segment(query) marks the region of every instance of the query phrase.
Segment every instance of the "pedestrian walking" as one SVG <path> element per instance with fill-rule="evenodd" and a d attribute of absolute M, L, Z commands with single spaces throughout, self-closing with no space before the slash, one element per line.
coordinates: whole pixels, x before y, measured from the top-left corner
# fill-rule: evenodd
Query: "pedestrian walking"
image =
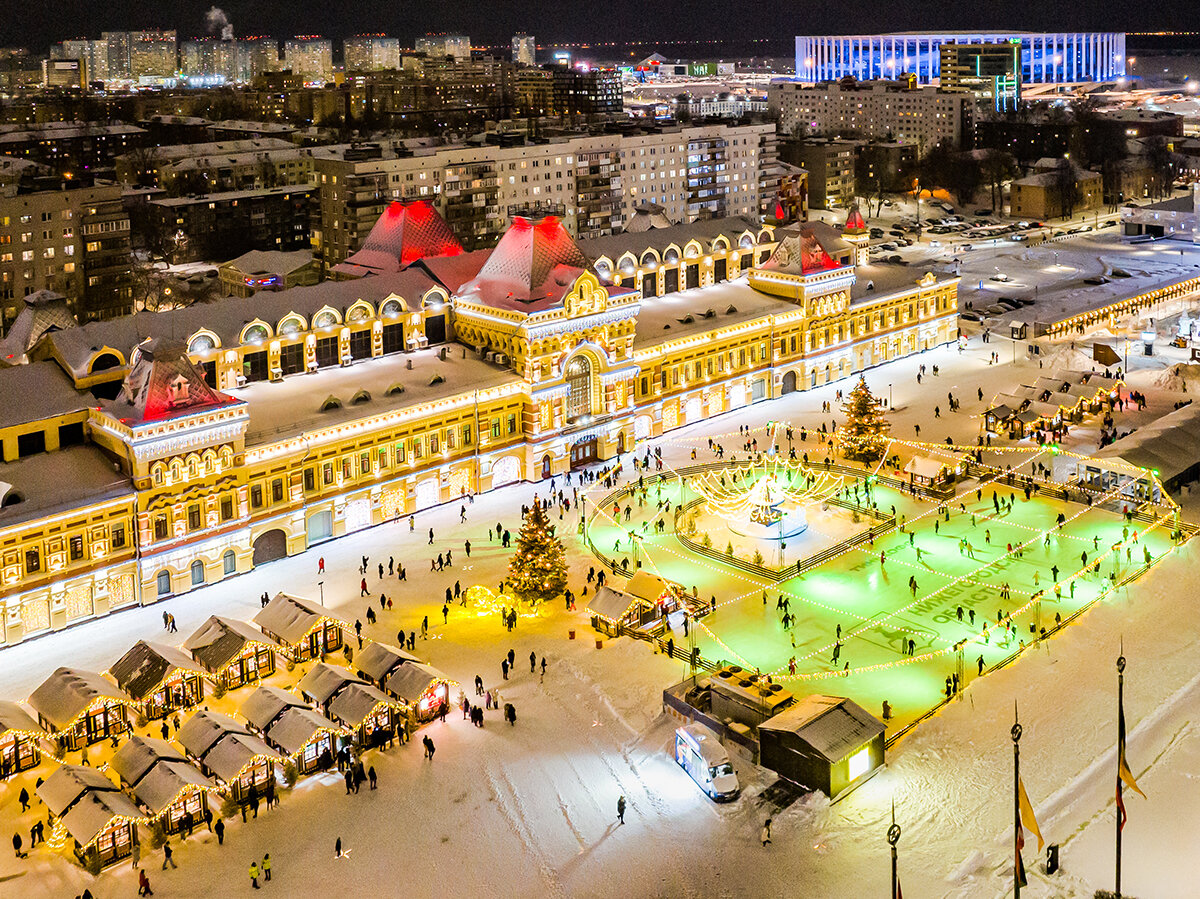
<path fill-rule="evenodd" d="M 256 859 L 250 863 L 249 870 L 249 875 L 253 889 L 260 889 L 260 886 L 258 882 L 259 870 Z"/>
<path fill-rule="evenodd" d="M 15 832 L 12 839 L 12 843 L 15 851 L 16 858 L 23 858 L 22 847 L 23 843 L 21 835 Z"/>
<path fill-rule="evenodd" d="M 618 820 L 620 824 L 624 824 L 624 816 L 626 808 L 626 802 L 625 798 L 622 794 L 617 801 L 617 810 Z"/>
<path fill-rule="evenodd" d="M 18 798 L 21 806 L 22 813 L 28 811 L 30 804 L 30 795 L 26 787 L 22 787 Z"/>
<path fill-rule="evenodd" d="M 336 839 L 335 846 L 335 858 L 339 858 L 342 857 L 342 840 L 340 836 Z"/>
<path fill-rule="evenodd" d="M 506 681 L 508 678 L 509 665 L 507 659 L 502 659 L 502 670 L 503 677 Z"/>
<path fill-rule="evenodd" d="M 219 845 L 223 845 L 223 839 L 225 831 L 225 826 L 222 819 L 218 818 L 214 824 L 214 832 L 217 836 Z"/>
<path fill-rule="evenodd" d="M 169 863 L 173 869 L 178 867 L 173 858 L 173 853 L 169 841 L 168 841 L 163 844 L 164 856 L 162 870 L 166 870 Z"/>
<path fill-rule="evenodd" d="M 435 751 L 435 747 L 433 742 L 429 736 L 425 735 L 423 738 L 424 753 L 424 757 L 429 760 L 432 761 Z"/>
<path fill-rule="evenodd" d="M 271 879 L 271 861 L 269 852 L 264 854 L 262 868 L 264 879 L 268 883 Z"/>
<path fill-rule="evenodd" d="M 477 674 L 475 677 L 475 687 L 476 695 L 482 695 L 484 691 L 483 686 L 483 682 L 481 676 Z"/>
<path fill-rule="evenodd" d="M 529 657 L 531 669 L 531 673 L 536 673 L 536 653 L 532 651 L 531 652 Z"/>
<path fill-rule="evenodd" d="M 138 896 L 152 896 L 154 895 L 147 875 L 146 874 L 145 870 L 139 870 L 139 883 Z"/>
<path fill-rule="evenodd" d="M 370 790 L 374 790 L 377 789 L 377 774 L 375 769 L 372 765 L 367 772 L 368 781 L 369 779 Z"/>
<path fill-rule="evenodd" d="M 764 848 L 771 843 L 771 830 L 772 818 L 767 818 L 764 823 L 761 829 L 760 834 L 761 843 Z"/>

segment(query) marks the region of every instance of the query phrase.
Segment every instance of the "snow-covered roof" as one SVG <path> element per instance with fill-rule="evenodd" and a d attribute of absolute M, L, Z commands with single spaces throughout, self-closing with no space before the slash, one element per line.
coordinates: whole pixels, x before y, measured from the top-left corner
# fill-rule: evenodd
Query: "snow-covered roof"
<path fill-rule="evenodd" d="M 338 273 L 360 275 L 402 271 L 420 258 L 458 255 L 465 251 L 450 227 L 432 205 L 422 199 L 408 203 L 392 202 L 379 217 L 360 249 L 334 268 Z"/>
<path fill-rule="evenodd" d="M 280 755 L 260 737 L 251 733 L 245 725 L 228 716 L 213 711 L 201 711 L 184 723 L 177 736 L 178 741 L 192 757 L 198 759 L 219 778 L 227 783 L 235 780 L 252 763 L 259 758 L 279 759 Z"/>
<path fill-rule="evenodd" d="M 848 698 L 816 694 L 802 698 L 779 714 L 759 724 L 759 730 L 794 733 L 829 762 L 836 763 L 887 729 L 885 724 Z"/>
<path fill-rule="evenodd" d="M 24 298 L 24 305 L 0 342 L 0 364 L 20 365 L 28 361 L 28 353 L 41 339 L 44 335 L 52 331 L 73 328 L 78 325 L 65 297 L 50 290 L 40 290 Z M 36 405 L 40 412 L 42 404 Z"/>
<path fill-rule="evenodd" d="M 381 705 L 401 708 L 402 704 L 394 698 L 388 696 L 370 684 L 354 682 L 350 684 L 338 693 L 329 706 L 329 716 L 335 720 L 351 727 L 356 727 L 376 709 Z"/>
<path fill-rule="evenodd" d="M 355 657 L 356 667 L 374 681 L 379 682 L 397 666 L 406 662 L 421 662 L 418 658 L 402 650 L 388 644 L 370 642 Z"/>
<path fill-rule="evenodd" d="M 97 839 L 116 817 L 133 820 L 144 819 L 145 815 L 128 796 L 114 788 L 113 790 L 89 790 L 80 799 L 61 819 L 64 826 L 71 836 L 83 846 L 87 846 Z"/>
<path fill-rule="evenodd" d="M 529 312 L 539 311 L 557 306 L 587 266 L 587 260 L 561 222 L 551 215 L 534 222 L 517 215 L 501 238 L 476 277 L 461 288 L 461 294 L 466 299 L 498 308 Z"/>
<path fill-rule="evenodd" d="M 16 702 L 5 700 L 0 700 L 0 736 L 11 731 L 16 731 L 39 736 L 48 734 L 35 719 L 23 706 Z"/>
<path fill-rule="evenodd" d="M 105 407 L 109 414 L 126 422 L 153 421 L 202 410 L 240 404 L 242 401 L 214 389 L 206 382 L 203 372 L 191 361 L 182 340 L 153 336 L 138 344 L 131 358 L 131 364 L 123 382 L 119 396 Z"/>
<path fill-rule="evenodd" d="M 343 733 L 345 729 L 340 725 L 312 709 L 292 707 L 286 710 L 279 718 L 266 729 L 266 737 L 284 752 L 290 755 L 297 753 L 316 738 L 324 731 Z"/>
<path fill-rule="evenodd" d="M 332 621 L 343 627 L 348 627 L 347 621 L 331 614 L 322 606 L 310 600 L 280 592 L 252 620 L 266 633 L 276 637 L 286 645 L 294 646 L 301 642 L 311 631 L 326 620 Z"/>
<path fill-rule="evenodd" d="M 281 648 L 277 642 L 246 622 L 217 616 L 212 616 L 188 637 L 183 646 L 206 671 L 214 674 L 219 673 L 241 656 L 248 643 L 276 650 Z"/>
<path fill-rule="evenodd" d="M 416 703 L 431 684 L 438 681 L 455 683 L 452 679 L 434 667 L 420 662 L 405 662 L 388 676 L 384 684 L 386 690 L 411 704 Z"/>
<path fill-rule="evenodd" d="M 738 216 L 704 220 L 675 225 L 663 218 L 664 223 L 638 230 L 636 222 L 651 217 L 635 215 L 621 233 L 581 240 L 578 247 L 591 261 L 605 256 L 615 264 L 624 253 L 631 253 L 639 259 L 645 250 L 652 249 L 661 254 L 673 245 L 681 250 L 693 239 L 701 244 L 705 254 L 710 253 L 713 242 L 719 237 L 724 237 L 730 248 L 737 248 L 742 234 L 748 231 L 757 238 L 763 227 L 750 218 Z"/>
<path fill-rule="evenodd" d="M 145 641 L 140 641 L 110 667 L 109 672 L 119 686 L 135 699 L 144 700 L 154 693 L 167 679 L 178 673 L 200 675 L 207 674 L 199 664 L 179 648 Z"/>
<path fill-rule="evenodd" d="M 126 497 L 131 500 L 135 493 L 130 479 L 97 445 L 85 444 L 47 453 L 40 453 L 0 465 L 0 481 L 8 483 L 21 495 L 23 501 L 0 507 L 0 526 L 7 527 L 59 512 L 78 512 L 82 496 L 90 503 L 98 504 L 106 500 Z M 0 396 L 18 395 L 41 396 L 39 390 L 28 390 L 9 394 L 6 382 L 0 390 Z M 5 405 L 34 405 L 11 403 Z"/>
<path fill-rule="evenodd" d="M 88 766 L 62 765 L 48 777 L 36 790 L 37 794 L 45 803 L 52 814 L 59 816 L 89 790 L 101 790 L 116 791 L 118 788 L 114 782 L 97 769 Z"/>
<path fill-rule="evenodd" d="M 911 458 L 904 468 L 903 472 L 931 480 L 940 476 L 946 468 L 952 466 L 953 463 L 920 455 Z"/>
<path fill-rule="evenodd" d="M 48 722 L 57 730 L 66 730 L 97 701 L 114 701 L 125 704 L 134 704 L 134 699 L 97 673 L 73 668 L 61 667 L 42 683 L 29 698 L 29 703 L 44 721 Z"/>
<path fill-rule="evenodd" d="M 717 735 L 701 724 L 691 724 L 680 728 L 690 735 L 705 762 L 710 766 L 730 761 L 728 753 L 720 743 Z"/>
<path fill-rule="evenodd" d="M 298 685 L 298 691 L 318 704 L 323 705 L 345 686 L 351 683 L 362 682 L 354 673 L 345 667 L 322 662 L 318 662 L 307 672 Z"/>
<path fill-rule="evenodd" d="M 598 589 L 587 606 L 587 612 L 615 621 L 620 619 L 632 605 L 641 601 L 637 597 L 606 585 Z"/>
<path fill-rule="evenodd" d="M 172 744 L 160 739 L 140 736 L 135 734 L 123 743 L 114 754 L 110 765 L 124 783 L 137 784 L 159 761 L 186 761 L 184 754 Z"/>
<path fill-rule="evenodd" d="M 306 707 L 306 702 L 300 696 L 274 686 L 262 685 L 254 691 L 238 711 L 253 727 L 264 732 L 274 720 L 286 709 L 296 707 Z"/>
<path fill-rule="evenodd" d="M 644 569 L 640 569 L 629 579 L 625 589 L 626 593 L 643 599 L 654 604 L 664 593 L 672 592 L 672 582 L 667 580 Z"/>
<path fill-rule="evenodd" d="M 229 716 L 209 710 L 202 710 L 191 716 L 182 726 L 176 736 L 176 740 L 193 757 L 203 759 L 206 753 L 223 737 L 228 734 L 251 734 L 246 725 Z"/>
<path fill-rule="evenodd" d="M 1169 481 L 1200 463 L 1200 454 L 1196 451 L 1200 443 L 1200 406 L 1193 403 L 1172 412 L 1095 452 L 1092 457 L 1099 460 L 1119 460 L 1133 466 L 1155 471 L 1161 480 Z"/>

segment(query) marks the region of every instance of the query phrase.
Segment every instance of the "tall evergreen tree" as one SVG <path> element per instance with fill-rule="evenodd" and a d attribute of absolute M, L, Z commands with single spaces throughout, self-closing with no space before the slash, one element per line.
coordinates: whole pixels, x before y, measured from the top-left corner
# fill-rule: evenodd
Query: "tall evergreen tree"
<path fill-rule="evenodd" d="M 886 450 L 888 433 L 890 426 L 883 412 L 881 402 L 871 394 L 864 377 L 859 381 L 851 391 L 847 400 L 842 407 L 847 417 L 847 421 L 840 430 L 840 441 L 845 455 L 849 458 L 871 463 L 881 458 Z"/>
<path fill-rule="evenodd" d="M 518 536 L 516 550 L 509 567 L 508 586 L 512 593 L 532 605 L 555 598 L 564 592 L 567 581 L 567 570 L 563 543 L 555 534 L 555 528 L 550 524 L 540 501 L 536 501 L 526 515 Z"/>

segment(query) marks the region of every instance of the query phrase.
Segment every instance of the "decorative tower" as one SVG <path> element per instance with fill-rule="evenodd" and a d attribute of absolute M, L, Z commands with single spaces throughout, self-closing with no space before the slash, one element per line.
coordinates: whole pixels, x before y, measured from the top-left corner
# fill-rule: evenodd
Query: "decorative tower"
<path fill-rule="evenodd" d="M 864 265 L 868 263 L 869 246 L 869 229 L 858 205 L 856 203 L 850 210 L 843 231 L 843 239 L 854 247 L 854 265 Z"/>

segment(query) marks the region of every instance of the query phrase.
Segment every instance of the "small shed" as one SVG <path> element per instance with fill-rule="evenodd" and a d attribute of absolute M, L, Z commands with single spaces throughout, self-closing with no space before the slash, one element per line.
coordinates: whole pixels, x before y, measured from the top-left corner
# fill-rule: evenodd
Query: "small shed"
<path fill-rule="evenodd" d="M 208 806 L 207 793 L 217 786 L 176 748 L 166 741 L 134 735 L 119 748 L 112 758 L 111 766 L 149 816 L 158 819 L 167 833 L 190 832 L 192 827 L 203 821 Z"/>
<path fill-rule="evenodd" d="M 393 670 L 383 683 L 384 691 L 404 702 L 412 714 L 420 721 L 429 721 L 441 714 L 443 707 L 449 709 L 449 699 L 452 687 L 458 687 L 457 683 L 434 667 L 420 662 L 406 662 Z"/>
<path fill-rule="evenodd" d="M 331 614 L 322 606 L 307 599 L 280 592 L 252 620 L 264 633 L 281 644 L 293 661 L 299 662 L 319 657 L 326 653 L 341 649 L 344 644 L 344 632 L 351 627 L 345 620 Z"/>
<path fill-rule="evenodd" d="M 904 467 L 903 472 L 908 475 L 909 483 L 915 486 L 934 487 L 951 483 L 963 471 L 963 462 L 961 458 L 948 460 L 922 455 L 914 455 Z"/>
<path fill-rule="evenodd" d="M 55 735 L 65 751 L 76 750 L 128 730 L 128 707 L 140 705 L 127 694 L 98 673 L 65 667 L 61 667 L 42 683 L 29 698 L 29 704 L 37 713 L 41 725 Z"/>
<path fill-rule="evenodd" d="M 316 704 L 331 719 L 355 731 L 356 743 L 361 746 L 381 746 L 393 738 L 398 721 L 408 710 L 405 702 L 389 696 L 344 667 L 318 662 L 302 679 L 298 688 L 305 697 Z"/>
<path fill-rule="evenodd" d="M 848 698 L 824 695 L 813 695 L 804 698 L 782 712 L 759 725 L 760 765 L 810 790 L 819 790 L 834 799 L 861 783 L 883 765 L 885 724 Z"/>
<path fill-rule="evenodd" d="M 1022 340 L 1026 339 L 1028 326 L 1025 322 L 1018 320 L 1013 320 L 1009 322 L 1011 340 Z"/>
<path fill-rule="evenodd" d="M 49 739 L 50 735 L 21 704 L 0 699 L 0 779 L 5 779 L 14 774 L 37 766 L 41 760 L 41 741 Z"/>
<path fill-rule="evenodd" d="M 358 670 L 377 686 L 382 687 L 390 674 L 402 664 L 422 661 L 415 656 L 391 645 L 372 641 L 366 644 L 355 658 Z"/>
<path fill-rule="evenodd" d="M 55 832 L 61 828 L 74 842 L 74 852 L 80 863 L 86 866 L 94 858 L 101 868 L 109 867 L 130 856 L 137 839 L 137 823 L 145 820 L 145 814 L 112 781 L 94 768 L 64 764 L 48 777 L 36 790 L 57 822 Z"/>
<path fill-rule="evenodd" d="M 262 734 L 266 742 L 284 755 L 293 757 L 300 772 L 304 774 L 331 766 L 336 753 L 334 738 L 348 733 L 347 729 L 308 707 L 300 697 L 275 687 L 260 686 L 248 699 L 240 711 L 249 723 Z"/>
<path fill-rule="evenodd" d="M 199 704 L 204 695 L 203 683 L 207 673 L 191 656 L 176 647 L 143 641 L 139 642 L 109 668 L 109 672 L 119 687 L 142 705 L 142 713 L 149 719 L 163 718 L 175 711 Z"/>
<path fill-rule="evenodd" d="M 275 670 L 275 654 L 283 648 L 276 641 L 246 622 L 217 616 L 212 616 L 188 637 L 182 646 L 196 662 L 227 691 L 271 675 Z"/>
<path fill-rule="evenodd" d="M 587 606 L 593 628 L 611 636 L 619 636 L 622 626 L 639 627 L 644 623 L 657 617 L 654 613 L 654 605 L 632 594 L 606 585 L 598 589 Z"/>
<path fill-rule="evenodd" d="M 245 725 L 226 715 L 205 710 L 194 715 L 184 723 L 176 738 L 189 757 L 198 764 L 202 772 L 217 779 L 233 801 L 243 804 L 249 801 L 252 792 L 264 793 L 269 780 L 274 777 L 276 763 L 282 761 L 282 756 Z"/>

